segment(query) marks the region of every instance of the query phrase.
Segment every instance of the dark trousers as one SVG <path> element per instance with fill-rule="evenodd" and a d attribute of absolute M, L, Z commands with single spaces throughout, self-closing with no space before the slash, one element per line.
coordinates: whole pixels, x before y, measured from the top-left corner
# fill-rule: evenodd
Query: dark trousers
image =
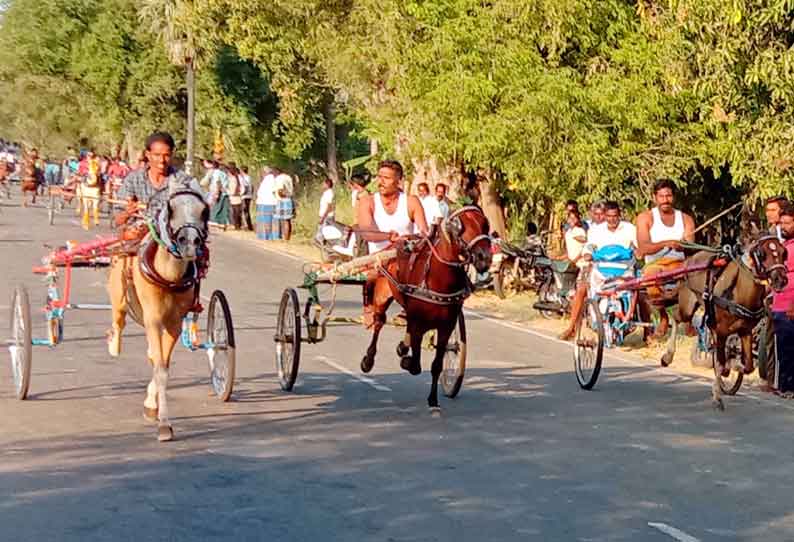
<path fill-rule="evenodd" d="M 242 208 L 242 215 L 245 222 L 246 228 L 250 231 L 254 231 L 254 227 L 251 218 L 250 211 L 251 203 L 252 199 L 243 199 Z"/>
<path fill-rule="evenodd" d="M 773 314 L 777 360 L 777 389 L 782 392 L 794 391 L 794 320 L 790 320 L 785 313 L 777 312 Z"/>
<path fill-rule="evenodd" d="M 231 204 L 231 223 L 233 224 L 234 228 L 238 230 L 241 229 L 242 210 L 243 206 L 242 204 Z"/>

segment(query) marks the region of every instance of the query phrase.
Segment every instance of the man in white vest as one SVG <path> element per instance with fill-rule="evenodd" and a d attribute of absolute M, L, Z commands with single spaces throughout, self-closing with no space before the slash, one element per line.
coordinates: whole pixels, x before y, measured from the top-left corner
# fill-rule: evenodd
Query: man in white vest
<path fill-rule="evenodd" d="M 655 207 L 638 215 L 636 220 L 638 249 L 638 255 L 645 258 L 644 276 L 672 270 L 683 265 L 686 256 L 680 246 L 681 241 L 693 242 L 695 226 L 693 217 L 674 208 L 675 183 L 668 179 L 663 179 L 656 182 L 653 188 Z M 669 321 L 666 309 L 659 310 L 660 322 L 654 336 L 661 339 L 668 331 Z M 648 287 L 648 297 L 652 303 L 662 297 L 661 289 Z"/>
<path fill-rule="evenodd" d="M 422 204 L 416 196 L 406 194 L 402 189 L 403 169 L 399 161 L 385 160 L 379 164 L 377 178 L 378 192 L 371 196 L 365 195 L 360 198 L 356 210 L 359 236 L 368 242 L 370 255 L 385 249 L 404 236 L 416 234 L 427 234 L 428 229 Z M 374 294 L 375 280 L 379 274 L 371 272 L 364 287 L 363 303 L 364 307 L 364 324 L 368 328 L 374 324 L 374 309 L 372 305 Z"/>

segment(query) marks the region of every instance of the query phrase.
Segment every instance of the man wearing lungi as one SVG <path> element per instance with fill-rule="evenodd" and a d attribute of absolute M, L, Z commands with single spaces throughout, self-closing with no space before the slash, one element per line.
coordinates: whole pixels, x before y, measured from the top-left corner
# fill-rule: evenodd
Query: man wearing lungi
<path fill-rule="evenodd" d="M 777 369 L 776 388 L 782 392 L 794 392 L 794 205 L 786 201 L 781 207 L 779 224 L 782 235 L 785 239 L 784 244 L 788 252 L 786 260 L 788 283 L 784 291 L 774 293 L 771 311 L 774 329 L 777 352 Z"/>
<path fill-rule="evenodd" d="M 675 185 L 670 179 L 663 179 L 656 182 L 653 188 L 655 207 L 638 215 L 636 221 L 638 248 L 638 255 L 645 258 L 644 276 L 649 276 L 660 272 L 669 271 L 683 266 L 685 255 L 680 246 L 681 241 L 693 242 L 695 226 L 691 216 L 673 207 L 674 199 Z M 652 286 L 647 289 L 648 301 L 659 308 L 660 321 L 653 337 L 659 339 L 665 336 L 669 328 L 669 320 L 667 312 L 663 306 L 665 294 L 661 288 Z"/>

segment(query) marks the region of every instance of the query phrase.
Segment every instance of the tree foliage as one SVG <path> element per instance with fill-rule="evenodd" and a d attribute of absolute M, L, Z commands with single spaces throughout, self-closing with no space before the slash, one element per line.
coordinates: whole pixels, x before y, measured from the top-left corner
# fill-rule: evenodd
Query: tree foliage
<path fill-rule="evenodd" d="M 412 164 L 428 162 L 486 173 L 516 216 L 542 212 L 566 198 L 618 199 L 637 209 L 647 206 L 651 182 L 662 177 L 676 178 L 695 207 L 705 213 L 742 194 L 752 198 L 783 192 L 793 196 L 794 98 L 794 0 L 299 0 L 200 0 L 184 3 L 179 21 L 195 40 L 195 46 L 211 52 L 210 69 L 202 73 L 202 124 L 228 126 L 238 146 L 248 155 L 301 157 L 322 142 L 324 106 L 331 102 L 358 135 L 378 140 L 382 152 Z M 129 0 L 42 0 L 54 23 L 19 13 L 41 2 L 14 0 L 4 16 L 0 44 L 20 40 L 21 56 L 11 61 L 16 77 L 0 71 L 2 84 L 14 89 L 34 87 L 53 103 L 74 103 L 75 111 L 103 110 L 102 128 L 108 131 L 152 117 L 151 108 L 179 112 L 181 93 L 161 92 L 178 86 L 158 61 L 165 53 L 129 18 L 103 20 L 101 14 L 135 9 Z M 57 28 L 34 39 L 4 23 L 13 18 L 38 28 Z M 47 115 L 29 103 L 25 115 Z M 75 129 L 59 117 L 57 129 Z M 718 197 L 697 197 L 717 187 Z"/>

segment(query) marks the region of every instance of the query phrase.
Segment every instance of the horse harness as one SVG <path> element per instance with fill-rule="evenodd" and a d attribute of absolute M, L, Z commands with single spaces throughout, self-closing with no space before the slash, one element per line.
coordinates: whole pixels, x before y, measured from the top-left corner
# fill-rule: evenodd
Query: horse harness
<path fill-rule="evenodd" d="M 754 243 L 748 252 L 751 259 L 753 267 L 749 266 L 745 260 L 748 254 L 738 255 L 736 250 L 729 246 L 724 247 L 710 257 L 706 273 L 706 286 L 702 296 L 705 311 L 706 325 L 710 327 L 716 324 L 716 306 L 736 317 L 747 320 L 758 320 L 766 315 L 767 310 L 765 306 L 755 310 L 746 307 L 725 296 L 714 295 L 714 286 L 726 268 L 726 257 L 737 263 L 739 269 L 743 268 L 750 273 L 756 283 L 763 284 L 769 276 L 771 271 L 784 264 L 776 264 L 769 269 L 763 267 L 758 251 L 758 245 L 767 237 L 763 237 Z M 733 288 L 726 288 L 725 292 L 731 292 Z"/>
<path fill-rule="evenodd" d="M 173 232 L 168 219 L 168 212 L 161 212 L 155 227 L 154 220 L 147 220 L 149 235 L 137 253 L 139 270 L 147 281 L 163 289 L 176 293 L 182 293 L 194 288 L 193 312 L 201 312 L 200 295 L 200 285 L 202 276 L 195 262 L 190 262 L 187 272 L 178 281 L 172 281 L 165 278 L 156 271 L 154 261 L 158 246 L 164 247 L 172 256 L 181 259 L 182 255 L 173 239 L 177 238 L 181 231 L 192 228 L 198 233 L 203 245 L 206 241 L 207 237 L 205 230 L 198 225 L 190 222 L 181 225 Z M 132 267 L 126 264 L 123 273 L 124 289 L 129 313 L 133 320 L 142 325 L 142 309 L 134 284 Z M 180 190 L 170 195 L 169 199 L 179 195 L 193 195 L 203 202 L 201 195 L 189 190 Z"/>
<path fill-rule="evenodd" d="M 426 244 L 430 252 L 424 263 L 424 269 L 422 281 L 419 285 L 413 285 L 399 280 L 395 277 L 382 265 L 378 263 L 378 270 L 403 295 L 437 305 L 460 305 L 470 296 L 474 289 L 467 274 L 463 274 L 465 281 L 464 287 L 454 292 L 448 293 L 435 291 L 428 287 L 427 283 L 433 258 L 446 266 L 461 269 L 471 263 L 471 250 L 475 244 L 484 239 L 489 239 L 489 235 L 481 234 L 466 242 L 460 238 L 463 228 L 459 217 L 461 213 L 471 210 L 480 210 L 474 206 L 465 206 L 456 211 L 443 221 L 430 235 L 403 241 L 398 247 L 398 274 L 400 267 L 399 263 L 401 259 L 405 260 L 405 255 L 409 254 L 406 269 L 413 269 L 422 253 L 422 249 Z M 462 261 L 451 261 L 441 257 L 436 245 L 440 242 L 439 231 L 451 244 L 455 244 L 464 256 Z"/>

